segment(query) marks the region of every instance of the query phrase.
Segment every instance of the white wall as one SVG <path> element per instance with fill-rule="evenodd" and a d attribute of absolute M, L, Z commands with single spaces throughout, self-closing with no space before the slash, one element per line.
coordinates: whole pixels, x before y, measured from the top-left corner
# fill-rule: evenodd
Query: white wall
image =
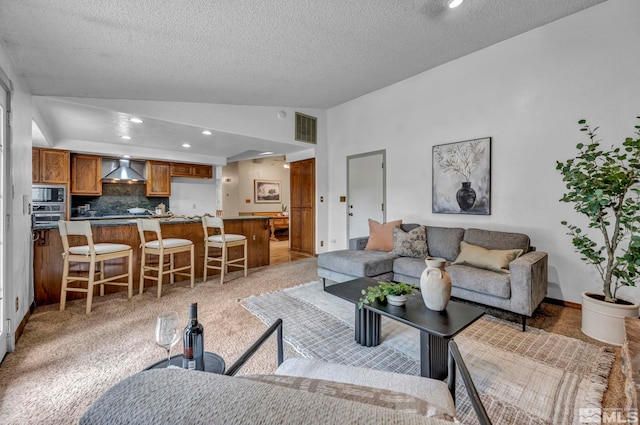
<path fill-rule="evenodd" d="M 236 215 L 240 212 L 280 212 L 283 203 L 289 208 L 290 183 L 289 170 L 283 167 L 284 162 L 274 162 L 272 158 L 264 158 L 257 160 L 250 160 L 234 162 L 223 167 L 222 190 L 222 201 L 224 216 L 231 217 Z M 255 203 L 254 194 L 254 179 L 265 180 L 276 180 L 281 182 L 282 194 L 282 203 Z M 228 178 L 231 182 L 224 182 Z"/>
<path fill-rule="evenodd" d="M 346 193 L 346 156 L 381 149 L 387 151 L 387 218 L 444 226 L 476 227 L 527 233 L 538 248 L 549 253 L 549 297 L 580 303 L 580 293 L 585 290 L 601 290 L 598 275 L 581 261 L 560 221 L 566 219 L 582 224 L 569 205 L 558 202 L 564 190 L 560 175 L 555 169 L 555 161 L 574 157 L 576 143 L 585 140 L 576 122 L 583 117 L 602 127 L 598 134 L 608 143 L 619 142 L 632 134 L 640 111 L 640 58 L 637 54 L 640 43 L 640 3 L 636 0 L 617 0 L 604 3 L 331 109 L 327 112 L 328 132 L 328 157 L 318 167 L 328 170 L 328 230 L 324 237 L 337 242 L 326 245 L 328 250 L 342 249 L 346 244 L 346 203 L 338 203 L 338 197 Z M 431 151 L 433 145 L 477 138 L 492 136 L 492 165 L 491 216 L 431 214 Z M 622 293 L 640 301 L 640 290 L 632 289 Z"/>
<path fill-rule="evenodd" d="M 176 178 L 171 178 L 171 195 L 169 199 L 169 203 L 170 211 L 176 214 L 190 216 L 207 214 L 215 215 L 217 203 L 216 179 Z"/>
<path fill-rule="evenodd" d="M 8 223 L 8 236 L 5 247 L 8 257 L 7 265 L 9 277 L 5 283 L 5 295 L 8 301 L 7 317 L 11 320 L 12 333 L 26 314 L 30 305 L 34 301 L 33 286 L 31 281 L 32 269 L 30 258 L 32 250 L 30 217 L 28 213 L 23 212 L 22 198 L 25 194 L 31 199 L 31 96 L 16 70 L 3 45 L 0 42 L 0 67 L 13 83 L 14 89 L 12 101 L 11 142 L 4 154 L 9 156 L 10 178 L 5 187 L 5 194 L 9 199 L 10 206 L 7 212 L 10 216 Z M 20 298 L 17 312 L 14 305 L 16 297 Z"/>

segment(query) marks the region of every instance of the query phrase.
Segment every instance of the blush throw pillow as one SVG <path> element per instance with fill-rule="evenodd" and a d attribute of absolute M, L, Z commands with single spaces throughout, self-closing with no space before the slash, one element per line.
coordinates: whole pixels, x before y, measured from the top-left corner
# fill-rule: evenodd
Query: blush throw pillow
<path fill-rule="evenodd" d="M 459 264 L 468 265 L 493 271 L 503 273 L 509 273 L 509 263 L 517 258 L 523 253 L 523 249 L 499 250 L 491 250 L 462 241 L 460 244 L 461 249 L 460 253 L 456 259 L 452 264 Z"/>
<path fill-rule="evenodd" d="M 426 235 L 426 226 L 419 226 L 406 232 L 399 227 L 394 228 L 394 247 L 392 253 L 403 257 L 424 258 L 428 256 L 428 249 Z"/>
<path fill-rule="evenodd" d="M 394 247 L 394 228 L 398 227 L 402 224 L 402 220 L 393 221 L 382 224 L 369 218 L 369 224 L 370 234 L 365 250 L 392 251 Z"/>

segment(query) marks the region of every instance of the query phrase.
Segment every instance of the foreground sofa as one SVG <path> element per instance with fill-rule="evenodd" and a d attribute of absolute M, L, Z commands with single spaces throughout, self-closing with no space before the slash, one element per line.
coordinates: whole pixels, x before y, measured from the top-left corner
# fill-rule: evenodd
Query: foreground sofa
<path fill-rule="evenodd" d="M 460 374 L 464 388 L 481 425 L 492 425 L 455 343 L 450 342 L 450 374 L 447 382 L 409 375 L 328 363 L 311 359 L 293 358 L 283 361 L 282 319 L 278 319 L 223 375 L 182 369 L 155 369 L 143 371 L 120 382 L 108 390 L 90 406 L 80 420 L 80 425 L 145 424 L 200 424 L 204 425 L 221 424 L 295 424 L 421 424 L 446 425 L 455 421 L 456 369 Z M 274 375 L 258 375 L 234 376 L 271 335 L 277 331 L 278 367 Z"/>
<path fill-rule="evenodd" d="M 452 297 L 462 299 L 522 315 L 523 332 L 526 328 L 526 317 L 530 317 L 545 297 L 547 293 L 548 256 L 546 252 L 538 251 L 530 245 L 530 238 L 524 234 L 477 229 L 454 228 L 426 226 L 426 238 L 429 256 L 447 259 L 446 269 L 452 280 Z M 421 275 L 426 266 L 423 258 L 403 257 L 390 252 L 383 251 L 365 250 L 369 237 L 354 238 L 349 241 L 349 249 L 322 253 L 318 257 L 318 274 L 323 280 L 323 285 L 328 280 L 340 283 L 360 277 L 367 277 L 381 281 L 391 280 L 419 285 Z M 508 269 L 496 271 L 467 264 L 454 264 L 461 251 L 461 242 L 492 250 L 522 250 L 522 254 L 508 264 Z M 407 233 L 420 225 L 417 224 L 402 224 L 401 229 Z"/>

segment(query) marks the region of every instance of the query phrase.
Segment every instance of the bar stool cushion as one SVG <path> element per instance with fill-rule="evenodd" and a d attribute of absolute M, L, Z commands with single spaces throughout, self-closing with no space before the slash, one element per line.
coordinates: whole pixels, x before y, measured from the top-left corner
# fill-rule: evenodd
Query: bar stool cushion
<path fill-rule="evenodd" d="M 222 235 L 213 235 L 209 237 L 208 236 L 208 241 L 217 243 L 230 242 L 245 240 L 246 236 L 242 235 L 230 234 L 225 234 L 224 240 L 223 241 Z"/>
<path fill-rule="evenodd" d="M 97 255 L 117 252 L 130 250 L 131 246 L 123 244 L 99 243 L 94 245 L 95 251 Z M 84 245 L 82 246 L 78 246 L 70 247 L 69 251 L 71 254 L 82 255 L 90 255 L 90 250 L 88 245 Z"/>
<path fill-rule="evenodd" d="M 162 239 L 162 244 L 164 248 L 170 248 L 182 246 L 188 246 L 193 244 L 192 240 L 173 238 L 166 239 Z M 160 244 L 158 240 L 156 240 L 145 243 L 145 247 L 155 249 L 160 249 Z"/>

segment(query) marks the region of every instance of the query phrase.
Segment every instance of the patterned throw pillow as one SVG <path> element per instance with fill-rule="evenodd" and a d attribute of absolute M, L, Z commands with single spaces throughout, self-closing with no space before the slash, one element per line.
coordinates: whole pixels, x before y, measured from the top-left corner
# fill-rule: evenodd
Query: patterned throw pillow
<path fill-rule="evenodd" d="M 393 254 L 405 257 L 424 258 L 428 256 L 428 250 L 425 226 L 419 226 L 407 232 L 403 231 L 401 228 L 397 227 L 394 230 L 394 248 L 392 252 Z"/>

